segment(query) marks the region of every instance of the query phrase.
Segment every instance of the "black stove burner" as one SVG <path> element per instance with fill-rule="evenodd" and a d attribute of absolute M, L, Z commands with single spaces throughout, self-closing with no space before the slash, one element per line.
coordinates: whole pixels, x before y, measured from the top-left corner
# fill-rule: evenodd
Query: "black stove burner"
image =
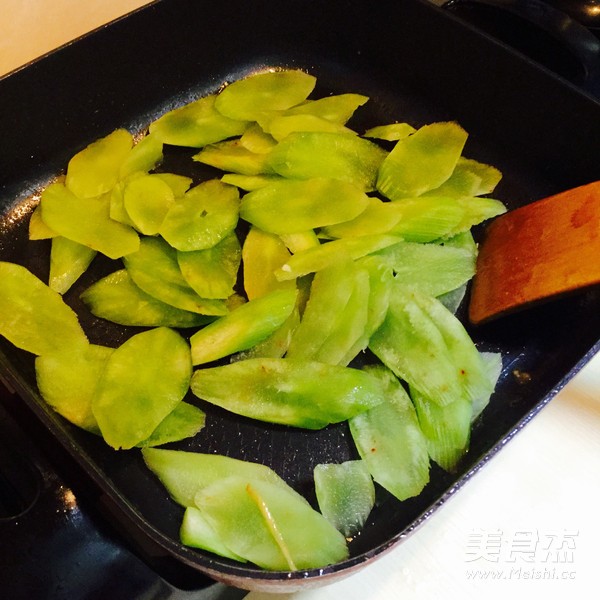
<path fill-rule="evenodd" d="M 131 547 L 129 541 L 122 539 L 102 513 L 102 500 L 95 491 L 89 488 L 66 453 L 52 443 L 44 429 L 7 390 L 0 382 L 0 589 L 7 600 L 219 600 L 239 600 L 247 593 L 218 584 L 195 571 L 191 572 L 180 564 L 149 565 L 138 556 L 144 556 L 143 550 Z"/>

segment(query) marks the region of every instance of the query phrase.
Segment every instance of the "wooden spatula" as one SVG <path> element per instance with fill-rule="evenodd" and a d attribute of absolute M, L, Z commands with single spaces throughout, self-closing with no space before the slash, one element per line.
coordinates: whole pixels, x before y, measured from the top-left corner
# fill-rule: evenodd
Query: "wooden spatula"
<path fill-rule="evenodd" d="M 489 225 L 480 248 L 469 308 L 469 319 L 475 325 L 549 298 L 595 284 L 600 283 L 600 181 L 569 190 L 514 210 L 498 217 Z"/>

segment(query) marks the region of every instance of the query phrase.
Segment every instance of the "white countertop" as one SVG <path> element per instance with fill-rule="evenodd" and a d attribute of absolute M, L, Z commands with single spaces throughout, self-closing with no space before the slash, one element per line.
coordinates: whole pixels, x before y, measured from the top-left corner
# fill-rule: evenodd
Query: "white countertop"
<path fill-rule="evenodd" d="M 600 356 L 596 356 L 587 367 L 486 466 L 437 512 L 430 521 L 400 546 L 367 568 L 343 581 L 323 588 L 284 596 L 293 600 L 374 600 L 485 599 L 507 598 L 517 600 L 534 597 L 548 600 L 597 598 L 600 525 L 597 506 L 600 493 Z M 146 3 L 139 0 L 0 0 L 0 76 L 76 37 Z M 274 600 L 280 596 L 250 593 L 247 600 Z"/>

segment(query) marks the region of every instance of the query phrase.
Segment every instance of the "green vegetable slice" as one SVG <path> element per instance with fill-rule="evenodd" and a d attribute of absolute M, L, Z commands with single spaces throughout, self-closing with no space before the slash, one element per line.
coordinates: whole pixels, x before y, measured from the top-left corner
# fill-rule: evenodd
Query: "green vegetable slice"
<path fill-rule="evenodd" d="M 405 380 L 416 390 L 443 407 L 463 397 L 471 404 L 475 399 L 491 394 L 492 388 L 482 359 L 471 339 L 458 319 L 436 299 L 416 291 L 399 288 L 390 298 L 389 310 L 383 325 L 372 336 L 369 347 L 397 376 Z"/>
<path fill-rule="evenodd" d="M 221 142 L 204 147 L 201 151 L 193 156 L 193 160 L 209 165 L 222 170 L 249 176 L 254 176 L 264 174 L 268 174 L 270 170 L 267 159 L 268 155 L 263 153 L 254 152 L 242 145 L 241 140 L 235 139 Z"/>
<path fill-rule="evenodd" d="M 410 242 L 401 242 L 389 248 L 384 249 L 376 253 L 395 271 L 395 278 L 398 284 L 415 289 L 432 296 L 438 296 L 453 290 L 464 284 L 472 278 L 475 273 L 476 252 L 468 249 L 436 244 L 421 244 Z"/>
<path fill-rule="evenodd" d="M 154 176 L 164 181 L 172 190 L 176 198 L 180 198 L 186 193 L 193 183 L 193 179 L 182 175 L 166 172 L 155 172 Z"/>
<path fill-rule="evenodd" d="M 260 174 L 256 175 L 245 175 L 237 173 L 227 173 L 221 177 L 221 181 L 224 183 L 236 186 L 245 191 L 253 191 L 259 189 L 282 179 L 279 175 L 264 175 Z"/>
<path fill-rule="evenodd" d="M 329 522 L 347 538 L 356 535 L 364 525 L 374 505 L 375 499 L 375 490 L 371 476 L 364 461 L 360 460 L 352 460 L 337 464 L 317 464 L 314 470 L 314 479 L 316 495 L 320 511 Z"/>
<path fill-rule="evenodd" d="M 241 260 L 242 252 L 236 233 L 232 232 L 225 237 L 213 247 L 202 250 L 187 252 L 177 252 L 177 260 L 183 277 L 199 296 L 206 298 L 225 299 L 234 293 L 233 289 L 237 279 L 237 275 Z"/>
<path fill-rule="evenodd" d="M 246 130 L 239 140 L 241 145 L 253 153 L 266 154 L 278 143 L 269 133 L 265 132 L 261 126 L 257 123 L 254 123 Z"/>
<path fill-rule="evenodd" d="M 502 178 L 502 174 L 499 170 L 492 166 L 470 159 L 461 156 L 458 161 L 452 175 L 439 187 L 424 194 L 427 195 L 451 195 L 459 197 L 466 196 L 478 196 L 491 193 Z"/>
<path fill-rule="evenodd" d="M 324 342 L 336 329 L 344 308 L 349 302 L 355 286 L 354 278 L 356 271 L 354 263 L 349 260 L 335 264 L 316 273 L 312 282 L 309 296 L 300 323 L 293 333 L 286 356 L 295 359 L 316 360 L 320 349 Z"/>
<path fill-rule="evenodd" d="M 453 198 L 427 197 L 412 198 L 394 202 L 384 202 L 374 197 L 369 199 L 369 203 L 364 212 L 351 220 L 324 228 L 323 234 L 332 238 L 354 237 L 368 235 L 387 233 L 400 236 L 407 241 L 422 242 L 430 242 L 453 234 L 459 227 L 463 220 L 468 207 Z"/>
<path fill-rule="evenodd" d="M 64 347 L 85 349 L 88 341 L 75 313 L 64 301 L 61 295 L 50 288 L 23 266 L 7 262 L 0 262 L 0 280 L 3 284 L 0 288 L 0 334 L 17 347 L 37 355 L 52 354 Z"/>
<path fill-rule="evenodd" d="M 141 240 L 139 251 L 124 257 L 124 263 L 128 273 L 135 284 L 149 295 L 165 303 L 184 310 L 206 315 L 223 315 L 228 312 L 225 302 L 219 299 L 205 299 L 200 297 L 189 285 L 182 275 L 177 258 L 177 252 L 164 241 L 159 238 L 146 237 Z"/>
<path fill-rule="evenodd" d="M 262 464 L 241 460 L 223 455 L 192 452 L 159 448 L 142 448 L 142 455 L 147 466 L 156 475 L 167 490 L 174 501 L 184 507 L 195 507 L 194 499 L 197 493 L 206 487 L 216 482 L 233 476 L 242 477 L 254 481 L 259 479 L 283 486 L 287 485 L 273 470 Z"/>
<path fill-rule="evenodd" d="M 264 111 L 277 110 L 285 110 L 304 101 L 313 90 L 316 83 L 316 78 L 298 70 L 285 70 L 259 73 L 231 83 L 220 92 L 215 101 L 215 107 L 221 114 L 233 119 L 252 121 L 256 121 Z"/>
<path fill-rule="evenodd" d="M 363 332 L 348 350 L 339 364 L 347 366 L 358 354 L 366 349 L 372 334 L 380 327 L 387 313 L 390 295 L 394 284 L 393 271 L 381 260 L 374 255 L 357 260 L 357 265 L 368 272 L 369 280 L 369 292 L 366 304 L 367 316 Z"/>
<path fill-rule="evenodd" d="M 151 135 L 147 135 L 143 137 L 133 146 L 120 166 L 119 173 L 119 179 L 124 179 L 136 172 L 148 172 L 157 166 L 163 159 L 163 142 L 155 136 Z"/>
<path fill-rule="evenodd" d="M 123 205 L 127 214 L 137 230 L 146 235 L 155 235 L 159 233 L 162 224 L 170 208 L 175 202 L 175 196 L 170 186 L 162 179 L 154 175 L 144 175 L 132 179 L 125 184 L 123 191 Z"/>
<path fill-rule="evenodd" d="M 286 234 L 303 232 L 316 228 L 337 223 L 354 218 L 364 210 L 368 203 L 368 197 L 359 189 L 352 185 L 339 180 L 323 178 L 315 178 L 301 181 L 285 180 L 273 183 L 245 195 L 240 206 L 240 217 L 263 230 L 278 234 Z"/>
<path fill-rule="evenodd" d="M 354 131 L 340 124 L 318 116 L 310 114 L 284 114 L 271 118 L 268 126 L 268 130 L 275 140 L 280 141 L 287 137 L 290 134 L 296 132 L 328 132 L 358 135 Z"/>
<path fill-rule="evenodd" d="M 183 338 L 172 329 L 161 327 L 134 335 L 113 352 L 108 361 L 92 405 L 92 410 L 105 441 L 115 449 L 128 449 L 147 439 L 168 414 L 181 402 L 188 388 L 192 370 L 189 346 Z"/>
<path fill-rule="evenodd" d="M 196 495 L 196 502 L 205 517 L 226 545 L 237 554 L 266 569 L 275 570 L 295 570 L 322 567 L 345 559 L 348 555 L 345 539 L 324 517 L 289 489 L 263 481 L 232 477 L 216 483 Z"/>
<path fill-rule="evenodd" d="M 254 358 L 223 366 L 197 370 L 193 375 L 191 387 L 193 393 L 198 397 L 232 412 L 259 420 L 313 429 L 319 429 L 330 423 L 343 421 L 381 402 L 381 387 L 378 381 L 366 373 L 354 369 L 315 362 L 289 359 Z"/>
<path fill-rule="evenodd" d="M 353 278 L 353 288 L 352 293 L 346 305 L 339 309 L 339 314 L 334 329 L 324 341 L 317 353 L 315 359 L 330 364 L 336 364 L 345 366 L 354 358 L 353 351 L 364 336 L 368 321 L 370 287 L 369 274 L 366 269 L 357 268 Z"/>
<path fill-rule="evenodd" d="M 188 328 L 200 326 L 210 322 L 213 318 L 193 312 L 180 309 L 161 301 L 146 293 L 133 283 L 126 269 L 121 269 L 99 280 L 86 289 L 80 297 L 93 315 L 124 326 L 158 327 L 159 326 Z"/>
<path fill-rule="evenodd" d="M 41 206 L 39 203 L 31 214 L 28 229 L 28 236 L 30 240 L 35 240 L 50 239 L 59 235 L 51 229 L 43 220 L 41 212 Z"/>
<path fill-rule="evenodd" d="M 74 241 L 98 251 L 113 259 L 117 259 L 137 250 L 139 246 L 139 236 L 132 228 L 110 218 L 110 194 L 84 199 L 76 197 L 67 187 L 60 183 L 53 183 L 43 191 L 41 202 L 42 217 L 45 223 L 56 233 Z"/>
<path fill-rule="evenodd" d="M 65 182 L 66 188 L 78 198 L 93 198 L 106 193 L 116 184 L 119 178 L 121 166 L 130 153 L 133 143 L 133 139 L 130 133 L 123 129 L 118 129 L 110 134 L 90 144 L 71 158 L 68 164 Z"/>
<path fill-rule="evenodd" d="M 231 551 L 223 542 L 209 522 L 203 515 L 202 511 L 195 507 L 189 507 L 185 510 L 180 529 L 180 539 L 183 544 L 187 546 L 202 549 L 227 558 L 241 562 L 247 562 L 246 559 Z"/>
<path fill-rule="evenodd" d="M 209 180 L 190 189 L 183 198 L 177 201 L 168 212 L 163 222 L 160 233 L 169 244 L 180 251 L 191 251 L 209 248 L 215 245 L 234 230 L 238 222 L 239 204 L 239 193 L 235 187 L 224 184 L 218 180 Z"/>
<path fill-rule="evenodd" d="M 389 235 L 368 235 L 357 238 L 350 238 L 331 241 L 296 253 L 279 269 L 274 273 L 278 280 L 283 281 L 316 272 L 333 264 L 349 259 L 358 259 L 399 242 L 401 238 Z"/>
<path fill-rule="evenodd" d="M 49 287 L 61 294 L 67 292 L 71 287 L 87 269 L 90 264 L 96 255 L 97 251 L 61 236 L 57 236 L 52 239 L 50 256 Z"/>
<path fill-rule="evenodd" d="M 297 132 L 290 134 L 277 145 L 268 155 L 268 164 L 273 171 L 286 178 L 295 179 L 329 178 L 338 179 L 354 185 L 365 192 L 375 189 L 378 170 L 387 154 L 385 150 L 370 141 L 351 134 L 326 132 Z"/>
<path fill-rule="evenodd" d="M 397 376 L 410 384 L 440 405 L 445 405 L 465 396 L 462 381 L 461 368 L 457 366 L 437 323 L 417 299 L 418 292 L 404 289 L 398 286 L 393 294 L 390 294 L 388 312 L 383 323 L 370 339 L 369 348 Z"/>
<path fill-rule="evenodd" d="M 282 266 L 289 259 L 290 254 L 282 240 L 277 236 L 271 233 L 265 232 L 256 227 L 251 227 L 244 241 L 242 252 L 244 289 L 249 299 L 257 298 L 277 289 L 295 289 L 295 281 L 279 282 L 274 275 L 275 270 Z"/>
<path fill-rule="evenodd" d="M 182 440 L 187 438 L 192 437 L 202 430 L 205 424 L 206 415 L 201 409 L 191 404 L 181 401 L 175 407 L 157 426 L 150 436 L 137 444 L 137 447 L 152 447 Z"/>
<path fill-rule="evenodd" d="M 212 94 L 194 101 L 166 113 L 151 124 L 149 130 L 151 135 L 159 139 L 166 144 L 197 148 L 223 140 L 240 135 L 246 130 L 248 122 L 230 119 L 225 116 L 215 109 L 215 103 L 216 95 Z"/>
<path fill-rule="evenodd" d="M 377 190 L 391 200 L 415 197 L 440 186 L 452 175 L 467 139 L 467 133 L 455 122 L 440 122 L 423 126 L 413 134 L 398 141 L 393 149 L 382 163 L 377 178 Z"/>
<path fill-rule="evenodd" d="M 371 138 L 380 139 L 388 141 L 397 141 L 405 138 L 414 133 L 416 129 L 407 123 L 402 122 L 400 123 L 393 123 L 385 125 L 381 125 L 370 128 L 364 133 L 364 137 Z"/>
<path fill-rule="evenodd" d="M 97 423 L 92 411 L 92 404 L 98 384 L 107 363 L 114 350 L 110 348 L 92 344 L 85 346 L 77 345 L 73 347 L 66 345 L 52 353 L 37 357 L 35 361 L 36 378 L 39 391 L 45 401 L 62 416 L 75 425 L 96 434 L 100 433 Z"/>
<path fill-rule="evenodd" d="M 426 438 L 421 430 L 416 411 L 407 393 L 391 371 L 380 365 L 367 368 L 368 372 L 379 378 L 385 388 L 385 402 L 349 420 L 351 434 L 358 451 L 374 480 L 400 500 L 404 500 L 418 495 L 429 481 L 429 456 Z"/>
<path fill-rule="evenodd" d="M 210 362 L 251 347 L 258 342 L 263 340 L 281 326 L 290 315 L 295 306 L 297 293 L 296 289 L 277 290 L 249 301 L 195 333 L 190 339 L 192 354 L 192 360 L 194 365 Z"/>
<path fill-rule="evenodd" d="M 453 401 L 443 406 L 425 394 L 411 387 L 410 392 L 418 415 L 420 427 L 426 439 L 428 452 L 432 460 L 445 470 L 449 472 L 454 472 L 459 462 L 467 451 L 469 446 L 472 414 L 472 403 L 464 397 L 458 397 Z"/>
<path fill-rule="evenodd" d="M 333 95 L 313 100 L 309 100 L 287 110 L 284 115 L 313 115 L 335 123 L 344 124 L 348 122 L 358 108 L 366 103 L 370 99 L 362 94 L 349 93 Z"/>

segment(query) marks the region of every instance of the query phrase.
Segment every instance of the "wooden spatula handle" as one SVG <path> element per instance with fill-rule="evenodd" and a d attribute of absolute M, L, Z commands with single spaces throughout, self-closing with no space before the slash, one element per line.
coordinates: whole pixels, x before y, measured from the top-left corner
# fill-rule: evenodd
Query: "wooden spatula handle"
<path fill-rule="evenodd" d="M 479 251 L 469 308 L 469 318 L 472 323 L 478 324 L 548 298 L 600 282 L 600 182 L 594 182 L 555 195 L 522 207 L 496 218 L 487 229 Z"/>

